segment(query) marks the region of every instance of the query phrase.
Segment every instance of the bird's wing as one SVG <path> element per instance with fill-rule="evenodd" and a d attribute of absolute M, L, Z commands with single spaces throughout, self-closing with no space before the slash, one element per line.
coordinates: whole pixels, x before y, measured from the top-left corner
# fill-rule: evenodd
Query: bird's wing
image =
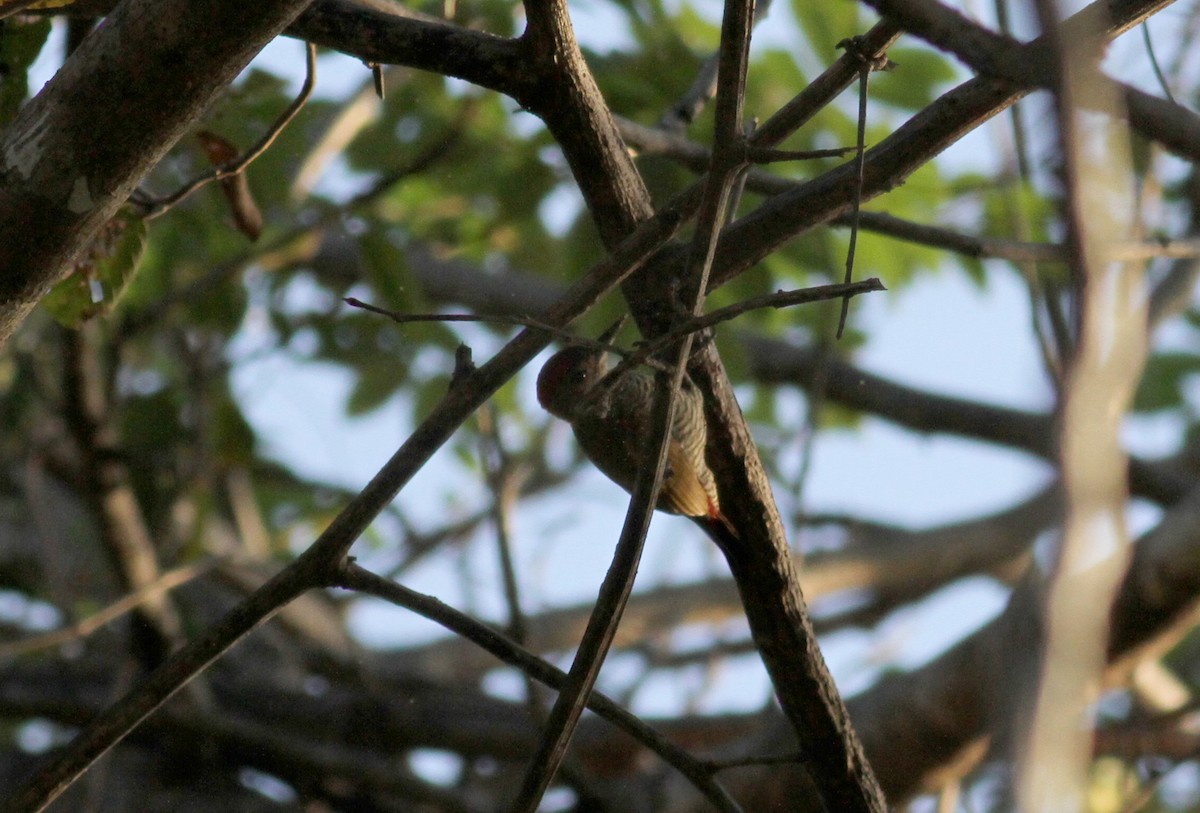
<path fill-rule="evenodd" d="M 659 502 L 669 511 L 693 517 L 707 517 L 713 513 L 714 507 L 710 503 L 708 495 L 684 449 L 677 441 L 673 440 L 669 443 L 667 466 Z"/>

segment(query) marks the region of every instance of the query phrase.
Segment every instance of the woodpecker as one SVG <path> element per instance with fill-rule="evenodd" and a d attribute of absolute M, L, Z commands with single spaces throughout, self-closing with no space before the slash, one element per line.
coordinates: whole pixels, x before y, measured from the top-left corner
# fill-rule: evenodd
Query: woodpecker
<path fill-rule="evenodd" d="M 631 493 L 643 449 L 652 440 L 650 423 L 655 389 L 654 376 L 635 368 L 623 372 L 614 380 L 604 380 L 608 367 L 604 352 L 587 347 L 573 346 L 554 354 L 543 367 L 537 381 L 538 401 L 549 413 L 570 423 L 583 453 L 610 479 Z M 686 516 L 702 528 L 722 549 L 738 544 L 738 535 L 720 508 L 713 474 L 705 459 L 707 430 L 701 394 L 685 376 L 676 400 L 666 467 L 656 509 Z M 604 342 L 614 334 L 620 322 L 600 337 Z"/>

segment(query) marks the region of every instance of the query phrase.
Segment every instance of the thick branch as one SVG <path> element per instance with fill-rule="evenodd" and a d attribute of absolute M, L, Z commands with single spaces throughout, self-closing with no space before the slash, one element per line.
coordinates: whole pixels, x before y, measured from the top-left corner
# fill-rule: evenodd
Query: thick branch
<path fill-rule="evenodd" d="M 540 79 L 518 100 L 542 119 L 563 151 L 604 244 L 610 247 L 625 237 L 636 225 L 653 213 L 650 195 L 617 132 L 612 116 L 575 40 L 565 4 L 542 1 L 530 4 L 529 27 L 521 39 L 525 58 L 538 69 Z"/>
<path fill-rule="evenodd" d="M 791 383 L 807 389 L 820 375 L 828 398 L 843 405 L 875 415 L 920 432 L 941 432 L 1024 450 L 1050 461 L 1057 458 L 1054 416 L 931 393 L 901 384 L 862 370 L 843 360 L 828 356 L 815 349 L 798 347 L 781 341 L 743 333 L 755 379 L 768 383 Z M 1187 493 L 1193 481 L 1191 474 L 1171 461 L 1151 461 L 1131 456 L 1129 465 L 1130 485 L 1134 494 L 1162 503 L 1171 504 Z"/>
<path fill-rule="evenodd" d="M 1039 87 L 1053 89 L 1059 72 L 1056 57 L 1045 36 L 1025 45 L 1009 36 L 991 31 L 935 0 L 864 0 L 870 5 L 904 29 L 955 55 L 983 77 L 1011 82 L 1025 88 Z M 1093 87 L 1077 100 L 1082 106 L 1106 108 L 1102 96 L 1110 92 L 1123 98 L 1132 126 L 1182 157 L 1195 160 L 1200 156 L 1200 116 L 1168 100 L 1156 98 L 1133 87 L 1106 79 L 1096 72 Z M 1104 25 L 1110 38 L 1129 28 L 1129 21 L 1139 16 L 1149 16 L 1169 4 L 1170 0 L 1153 0 L 1149 3 L 1096 3 L 1064 24 L 1063 37 L 1074 38 Z M 1109 13 L 1120 22 L 1115 25 L 1096 17 Z"/>
<path fill-rule="evenodd" d="M 250 5 L 237 0 L 130 0 L 121 4 L 99 29 L 91 34 L 40 94 L 23 107 L 0 143 L 0 326 L 0 343 L 5 342 L 51 284 L 55 283 L 144 176 L 250 60 L 270 40 L 307 5 L 307 0 L 268 0 Z"/>
<path fill-rule="evenodd" d="M 384 7 L 367 7 L 359 0 L 316 0 L 286 31 L 290 35 L 352 55 L 367 62 L 403 65 L 461 79 L 518 99 L 537 79 L 525 60 L 518 41 L 479 31 L 463 28 L 411 10 L 402 5 L 389 3 Z"/>
<path fill-rule="evenodd" d="M 808 620 L 770 488 L 716 352 L 710 345 L 704 352 L 707 364 L 699 386 L 724 406 L 719 412 L 710 412 L 710 463 L 717 475 L 723 505 L 732 500 L 736 510 L 730 514 L 746 548 L 730 557 L 764 661 L 798 735 L 824 756 L 812 772 L 825 797 L 841 809 L 874 809 L 883 803 L 817 648 Z M 554 3 L 550 9 L 531 9 L 529 30 L 524 38 L 532 48 L 531 58 L 542 60 L 545 77 L 538 93 L 521 101 L 540 114 L 564 150 L 604 242 L 610 244 L 650 212 L 649 196 L 620 140 L 610 114 L 574 42 L 564 8 Z M 638 323 L 650 338 L 667 329 L 686 302 L 687 270 L 694 267 L 696 254 L 691 246 L 679 249 L 682 262 L 669 273 L 654 264 L 623 288 Z M 730 58 L 720 83 L 736 94 L 739 79 L 738 58 Z M 732 146 L 728 140 L 736 113 L 719 118 L 717 151 Z M 718 177 L 730 167 L 723 162 L 712 169 Z M 726 423 L 717 431 L 711 425 L 715 418 Z M 728 97 L 725 104 L 740 105 L 740 98 Z M 730 457 L 741 465 L 721 466 Z M 748 28 L 748 14 L 738 21 Z M 740 510 L 753 504 L 760 510 Z"/>
<path fill-rule="evenodd" d="M 955 88 L 932 103 L 867 152 L 862 197 L 864 202 L 896 188 L 913 172 L 965 135 L 1024 96 L 1029 89 L 1001 81 L 974 79 Z M 717 287 L 747 270 L 791 239 L 814 226 L 828 222 L 848 212 L 852 204 L 856 179 L 855 166 L 850 162 L 792 190 L 779 195 L 725 230 L 714 266 L 713 287 Z M 1160 0 L 1147 0 L 1139 4 L 1123 4 L 1112 9 L 1113 17 L 1106 31 L 1110 37 L 1156 10 Z M 681 251 L 659 261 L 672 267 L 682 263 Z"/>

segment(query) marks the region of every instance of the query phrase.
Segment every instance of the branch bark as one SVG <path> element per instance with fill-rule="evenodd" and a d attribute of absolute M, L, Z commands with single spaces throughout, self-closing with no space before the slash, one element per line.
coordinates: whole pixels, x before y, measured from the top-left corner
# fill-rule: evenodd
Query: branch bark
<path fill-rule="evenodd" d="M 49 287 L 57 281 L 142 179 L 258 51 L 302 11 L 309 0 L 274 0 L 248 5 L 238 0 L 127 0 L 83 42 L 50 83 L 20 111 L 0 141 L 0 319 L 0 344 L 4 344 Z"/>

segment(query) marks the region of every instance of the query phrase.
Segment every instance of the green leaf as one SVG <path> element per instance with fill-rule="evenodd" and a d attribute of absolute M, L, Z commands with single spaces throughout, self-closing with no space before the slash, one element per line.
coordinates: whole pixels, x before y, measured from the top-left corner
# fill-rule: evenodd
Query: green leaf
<path fill-rule="evenodd" d="M 127 446 L 136 451 L 140 458 L 166 460 L 176 447 L 182 437 L 188 434 L 182 426 L 180 413 L 185 397 L 180 390 L 169 387 L 164 387 L 150 394 L 129 396 L 122 404 L 121 419 L 123 426 L 122 436 Z"/>
<path fill-rule="evenodd" d="M 107 223 L 96 237 L 88 253 L 69 276 L 55 285 L 41 302 L 56 320 L 68 327 L 77 327 L 83 322 L 96 316 L 110 312 L 134 276 L 146 244 L 147 231 L 146 222 L 129 208 L 122 210 Z"/>
<path fill-rule="evenodd" d="M 229 465 L 249 465 L 253 463 L 256 444 L 256 438 L 253 427 L 246 420 L 238 406 L 230 399 L 222 399 L 213 411 L 213 428 L 211 444 L 224 464 Z"/>
<path fill-rule="evenodd" d="M 1041 193 L 1030 183 L 1015 185 L 994 183 L 983 190 L 983 216 L 981 228 L 985 236 L 1012 238 L 1016 232 L 1016 223 L 1028 224 L 1030 232 L 1026 239 L 1045 242 L 1052 239 L 1049 225 L 1056 222 L 1058 204 Z"/>
<path fill-rule="evenodd" d="M 812 49 L 819 58 L 828 59 L 838 56 L 837 44 L 847 37 L 851 37 L 859 33 L 859 16 L 857 4 L 850 2 L 814 2 L 810 0 L 792 0 L 792 9 L 812 45 Z"/>
<path fill-rule="evenodd" d="M 1167 352 L 1151 356 L 1147 361 L 1143 376 L 1133 402 L 1133 412 L 1153 412 L 1177 408 L 1184 403 L 1184 390 L 1185 379 L 1200 372 L 1200 356 L 1176 352 Z"/>
<path fill-rule="evenodd" d="M 381 227 L 376 226 L 365 233 L 359 240 L 365 274 L 377 296 L 374 304 L 402 312 L 416 309 L 419 300 L 414 285 L 409 283 L 408 262 L 404 253 Z"/>
<path fill-rule="evenodd" d="M 16 21 L 27 18 L 15 17 L 0 22 L 0 108 L 0 131 L 11 121 L 28 94 L 28 69 L 42 50 L 51 29 L 51 22 L 49 18 L 23 23 Z"/>
<path fill-rule="evenodd" d="M 406 382 L 405 370 L 401 364 L 394 374 L 389 374 L 386 368 L 378 368 L 360 374 L 347 400 L 346 413 L 350 416 L 361 416 L 383 406 Z"/>
<path fill-rule="evenodd" d="M 926 49 L 896 47 L 889 49 L 888 56 L 897 66 L 892 70 L 872 75 L 869 84 L 869 93 L 872 100 L 885 102 L 906 110 L 917 110 L 932 102 L 946 87 L 958 77 L 958 73 L 948 59 Z"/>

